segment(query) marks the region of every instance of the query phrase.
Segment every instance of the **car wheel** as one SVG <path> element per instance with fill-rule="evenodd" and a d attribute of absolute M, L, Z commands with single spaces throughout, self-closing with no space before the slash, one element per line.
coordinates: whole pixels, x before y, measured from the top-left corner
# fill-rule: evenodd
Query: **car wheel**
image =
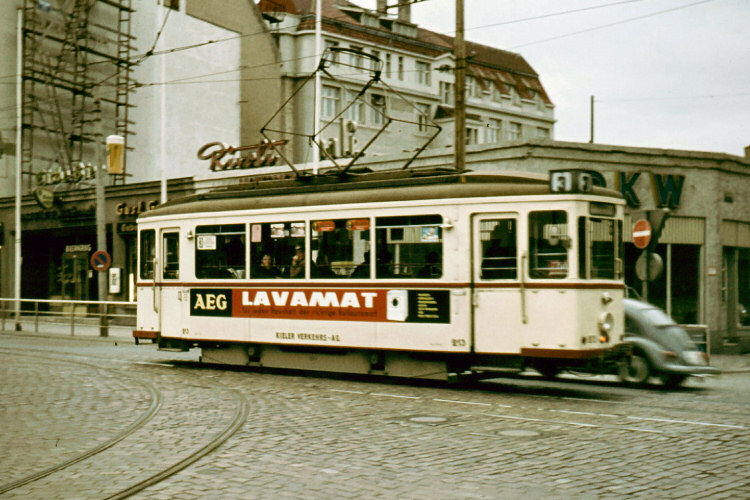
<path fill-rule="evenodd" d="M 676 387 L 683 383 L 686 379 L 688 377 L 684 375 L 666 374 L 662 374 L 660 377 L 662 383 L 665 387 L 672 388 Z"/>
<path fill-rule="evenodd" d="M 619 366 L 619 378 L 624 382 L 630 385 L 638 386 L 642 386 L 647 384 L 650 377 L 651 369 L 650 365 L 647 359 L 638 354 L 634 354 L 627 359 L 621 362 Z"/>

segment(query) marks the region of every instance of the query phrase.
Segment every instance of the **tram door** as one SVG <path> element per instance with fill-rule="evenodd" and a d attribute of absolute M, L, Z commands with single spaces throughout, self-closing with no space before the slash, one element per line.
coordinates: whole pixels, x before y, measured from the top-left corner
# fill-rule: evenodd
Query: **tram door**
<path fill-rule="evenodd" d="M 524 322 L 524 291 L 522 287 L 522 260 L 519 246 L 518 215 L 514 213 L 475 214 L 472 225 L 473 243 L 474 322 L 474 332 L 475 352 L 482 353 L 516 354 L 520 351 Z"/>
<path fill-rule="evenodd" d="M 162 336 L 173 337 L 180 335 L 183 323 L 185 305 L 189 300 L 183 304 L 182 297 L 182 288 L 177 285 L 180 278 L 180 251 L 179 238 L 180 234 L 178 229 L 163 229 L 161 233 L 157 271 L 157 276 L 160 307 L 160 330 Z"/>

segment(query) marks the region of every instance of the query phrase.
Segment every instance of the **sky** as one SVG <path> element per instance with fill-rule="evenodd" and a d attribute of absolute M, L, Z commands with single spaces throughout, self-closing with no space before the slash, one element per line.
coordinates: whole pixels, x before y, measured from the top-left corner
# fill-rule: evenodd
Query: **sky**
<path fill-rule="evenodd" d="M 563 141 L 588 142 L 591 138 L 590 96 L 594 95 L 594 143 L 728 153 L 743 156 L 745 146 L 750 146 L 750 0 L 464 0 L 465 39 L 521 54 L 536 71 L 555 106 L 555 139 Z M 424 28 L 453 35 L 455 30 L 455 0 L 427 0 L 412 5 L 412 21 Z M 375 9 L 375 0 L 354 0 L 360 6 Z"/>

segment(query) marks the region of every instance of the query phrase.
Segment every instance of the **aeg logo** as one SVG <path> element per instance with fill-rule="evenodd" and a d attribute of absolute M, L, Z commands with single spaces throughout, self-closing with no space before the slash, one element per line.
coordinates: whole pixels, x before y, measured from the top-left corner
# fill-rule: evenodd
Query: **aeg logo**
<path fill-rule="evenodd" d="M 194 316 L 231 316 L 232 308 L 232 299 L 231 290 L 223 289 L 190 289 L 190 313 Z"/>

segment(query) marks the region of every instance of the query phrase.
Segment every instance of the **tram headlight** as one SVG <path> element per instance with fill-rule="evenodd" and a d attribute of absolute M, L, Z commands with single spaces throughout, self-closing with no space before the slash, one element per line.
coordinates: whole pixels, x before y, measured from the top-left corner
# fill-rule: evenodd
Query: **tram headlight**
<path fill-rule="evenodd" d="M 598 326 L 600 333 L 600 342 L 605 343 L 609 341 L 609 335 L 612 330 L 614 326 L 615 318 L 611 312 L 604 312 L 600 314 L 598 321 Z"/>

